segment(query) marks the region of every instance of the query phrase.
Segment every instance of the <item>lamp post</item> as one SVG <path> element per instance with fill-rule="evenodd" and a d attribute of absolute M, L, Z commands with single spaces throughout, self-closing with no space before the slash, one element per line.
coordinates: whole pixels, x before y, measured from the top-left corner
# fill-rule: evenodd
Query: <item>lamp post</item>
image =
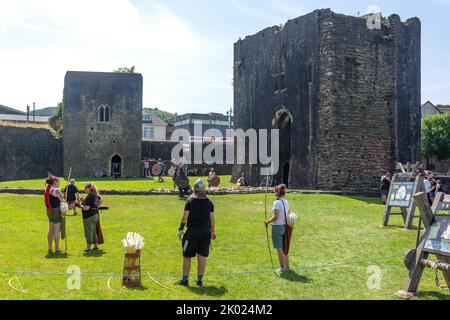
<path fill-rule="evenodd" d="M 226 114 L 227 114 L 229 123 L 229 129 L 233 128 L 232 127 L 232 114 L 233 110 L 231 107 L 230 110 L 228 110 Z"/>

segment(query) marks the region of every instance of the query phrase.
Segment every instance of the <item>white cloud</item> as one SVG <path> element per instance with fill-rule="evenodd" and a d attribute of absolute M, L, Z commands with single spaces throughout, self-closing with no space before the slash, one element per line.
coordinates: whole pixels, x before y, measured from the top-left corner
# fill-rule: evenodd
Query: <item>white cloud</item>
<path fill-rule="evenodd" d="M 186 24 L 161 4 L 154 3 L 148 12 L 140 12 L 129 0 L 41 0 L 37 1 L 31 0 L 2 0 L 0 20 L 0 29 L 5 30 L 23 30 L 34 31 L 38 30 L 50 33 L 63 35 L 67 39 L 78 41 L 91 45 L 115 47 L 133 49 L 152 49 L 166 52 L 181 49 L 186 53 L 195 54 L 198 50 L 198 45 L 192 32 Z"/>
<path fill-rule="evenodd" d="M 144 76 L 144 102 L 146 106 L 158 105 L 163 108 L 172 109 L 184 98 L 176 96 L 181 91 L 186 95 L 186 101 L 192 101 L 196 92 L 184 92 L 179 89 L 187 84 L 194 86 L 200 83 L 221 82 L 221 75 L 208 70 L 208 56 L 213 58 L 216 48 L 193 32 L 188 24 L 159 2 L 153 1 L 144 9 L 135 7 L 129 0 L 0 0 L 0 103 L 23 109 L 34 101 L 41 107 L 52 105 L 61 100 L 62 96 L 64 74 L 68 70 L 111 71 L 117 67 L 135 65 Z"/>

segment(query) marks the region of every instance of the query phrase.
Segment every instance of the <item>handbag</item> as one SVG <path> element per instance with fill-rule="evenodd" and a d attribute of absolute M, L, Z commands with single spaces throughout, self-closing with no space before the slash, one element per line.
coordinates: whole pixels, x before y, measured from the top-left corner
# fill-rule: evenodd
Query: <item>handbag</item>
<path fill-rule="evenodd" d="M 283 204 L 285 219 L 286 223 L 285 226 L 285 233 L 283 237 L 283 251 L 285 255 L 288 255 L 289 254 L 291 239 L 293 230 L 293 226 L 290 226 L 287 222 L 288 221 L 286 211 L 285 205 L 283 200 L 281 200 Z"/>

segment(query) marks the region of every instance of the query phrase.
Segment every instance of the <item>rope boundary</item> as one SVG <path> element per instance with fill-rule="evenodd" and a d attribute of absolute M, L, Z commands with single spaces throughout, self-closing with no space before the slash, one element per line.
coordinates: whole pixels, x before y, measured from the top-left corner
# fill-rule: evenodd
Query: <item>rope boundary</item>
<path fill-rule="evenodd" d="M 404 257 L 404 253 L 400 255 L 394 255 L 376 259 L 360 260 L 355 260 L 347 262 L 330 263 L 324 264 L 314 265 L 296 268 L 292 268 L 291 271 L 303 271 L 319 269 L 323 269 L 354 265 L 355 264 L 370 263 L 375 262 L 393 260 L 399 258 Z M 72 276 L 68 273 L 52 273 L 29 271 L 7 270 L 0 270 L 0 274 L 28 275 L 33 276 L 63 277 Z M 255 271 L 230 272 L 218 273 L 205 274 L 210 277 L 242 276 L 269 273 L 273 273 L 273 270 L 259 270 Z M 91 278 L 122 278 L 124 274 L 79 274 L 80 277 Z M 150 274 L 150 272 L 144 272 L 142 273 L 154 278 L 178 278 L 180 274 Z"/>

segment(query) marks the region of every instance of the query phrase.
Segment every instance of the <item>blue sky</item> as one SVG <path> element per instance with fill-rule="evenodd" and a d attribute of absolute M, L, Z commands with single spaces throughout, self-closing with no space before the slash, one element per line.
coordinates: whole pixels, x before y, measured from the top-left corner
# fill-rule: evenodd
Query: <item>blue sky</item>
<path fill-rule="evenodd" d="M 233 43 L 241 37 L 255 33 L 266 27 L 279 24 L 319 8 L 330 8 L 336 12 L 352 15 L 364 14 L 369 6 L 375 5 L 381 8 L 383 15 L 399 14 L 403 20 L 416 16 L 422 20 L 422 102 L 429 100 L 435 103 L 450 103 L 450 40 L 450 0 L 371 0 L 298 1 L 292 0 L 58 0 L 0 0 L 0 103 L 24 110 L 26 105 L 35 101 L 38 107 L 52 106 L 62 99 L 63 80 L 66 70 L 111 71 L 117 67 L 134 65 L 144 75 L 144 107 L 156 107 L 177 113 L 198 112 L 226 112 L 233 104 L 232 73 Z"/>

